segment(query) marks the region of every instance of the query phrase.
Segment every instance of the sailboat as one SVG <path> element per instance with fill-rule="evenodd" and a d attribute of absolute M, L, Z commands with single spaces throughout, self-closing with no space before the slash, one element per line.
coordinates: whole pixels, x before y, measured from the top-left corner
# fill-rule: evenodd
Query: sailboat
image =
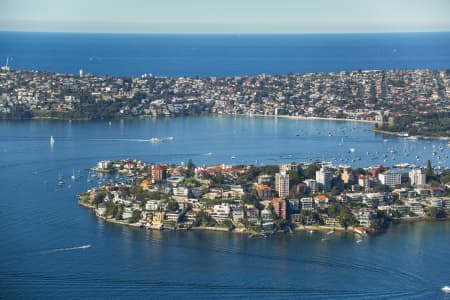
<path fill-rule="evenodd" d="M 72 180 L 77 181 L 81 178 L 80 171 L 77 171 L 77 174 L 75 174 L 75 170 L 73 168 L 73 174 L 72 172 L 71 178 Z"/>
<path fill-rule="evenodd" d="M 64 180 L 62 175 L 60 174 L 58 175 L 57 184 L 59 186 L 63 186 L 64 184 Z"/>

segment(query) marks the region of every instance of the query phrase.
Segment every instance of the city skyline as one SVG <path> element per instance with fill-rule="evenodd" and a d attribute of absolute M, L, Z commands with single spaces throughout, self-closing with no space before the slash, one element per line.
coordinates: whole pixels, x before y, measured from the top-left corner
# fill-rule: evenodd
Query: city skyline
<path fill-rule="evenodd" d="M 390 32 L 419 32 L 450 31 L 450 2 L 443 0 L 419 1 L 398 0 L 393 3 L 387 0 L 373 1 L 344 0 L 339 2 L 330 0 L 306 1 L 287 0 L 280 2 L 251 0 L 243 2 L 232 0 L 222 3 L 200 0 L 186 2 L 175 0 L 160 2 L 154 1 L 132 0 L 126 2 L 99 0 L 94 5 L 86 0 L 74 2 L 50 0 L 35 1 L 23 0 L 12 1 L 7 0 L 0 4 L 0 31 L 82 32 L 91 33 L 138 33 L 205 34 L 294 34 L 317 33 L 367 33 Z"/>

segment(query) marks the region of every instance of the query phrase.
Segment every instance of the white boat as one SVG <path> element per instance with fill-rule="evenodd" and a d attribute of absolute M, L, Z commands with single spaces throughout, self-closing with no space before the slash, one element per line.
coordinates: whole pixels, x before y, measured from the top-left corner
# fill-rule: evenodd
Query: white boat
<path fill-rule="evenodd" d="M 349 151 L 349 153 L 351 153 L 355 152 L 355 148 L 350 148 Z"/>
<path fill-rule="evenodd" d="M 327 235 L 331 235 L 334 234 L 334 230 L 329 230 L 331 231 L 327 232 Z"/>
<path fill-rule="evenodd" d="M 80 246 L 80 249 L 85 249 L 93 247 L 89 244 L 87 245 Z"/>
<path fill-rule="evenodd" d="M 149 139 L 149 142 L 154 143 L 158 143 L 162 141 L 162 139 L 154 137 L 153 137 Z"/>
<path fill-rule="evenodd" d="M 64 184 L 65 183 L 63 178 L 61 174 L 59 176 L 58 174 L 57 185 L 59 186 L 63 186 Z"/>
<path fill-rule="evenodd" d="M 446 294 L 450 293 L 450 286 L 446 285 L 447 286 L 444 286 L 441 288 L 442 292 L 446 293 Z"/>
<path fill-rule="evenodd" d="M 409 136 L 405 138 L 408 140 L 415 141 L 419 140 L 418 139 L 418 137 L 416 136 Z"/>
<path fill-rule="evenodd" d="M 399 163 L 392 166 L 395 168 L 407 168 L 411 165 L 408 163 Z"/>
<path fill-rule="evenodd" d="M 167 140 L 173 140 L 174 139 L 173 136 L 170 136 L 165 139 Z"/>
<path fill-rule="evenodd" d="M 51 134 L 50 139 L 50 145 L 54 145 L 55 141 L 53 136 Z"/>

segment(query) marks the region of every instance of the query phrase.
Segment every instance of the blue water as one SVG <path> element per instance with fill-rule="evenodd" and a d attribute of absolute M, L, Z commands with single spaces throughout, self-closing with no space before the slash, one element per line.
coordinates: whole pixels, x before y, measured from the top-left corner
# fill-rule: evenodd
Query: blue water
<path fill-rule="evenodd" d="M 134 157 L 147 161 L 184 162 L 191 158 L 197 163 L 262 163 L 275 163 L 294 160 L 331 159 L 335 156 L 348 159 L 361 154 L 361 160 L 356 160 L 354 165 L 377 164 L 367 152 L 396 150 L 396 161 L 406 160 L 420 152 L 424 159 L 436 160 L 431 151 L 442 146 L 442 157 L 450 153 L 445 142 L 411 141 L 393 137 L 384 143 L 385 137 L 372 134 L 370 124 L 323 121 L 298 121 L 264 118 L 216 118 L 209 117 L 148 120 L 130 120 L 107 122 L 0 121 L 0 182 L 2 195 L 0 199 L 0 297 L 9 299 L 88 298 L 210 299 L 214 297 L 255 299 L 294 298 L 373 299 L 446 299 L 439 287 L 450 283 L 450 222 L 404 224 L 392 227 L 387 233 L 365 239 L 358 244 L 352 234 L 336 234 L 324 242 L 322 233 L 297 233 L 265 239 L 250 239 L 244 235 L 215 232 L 155 232 L 109 224 L 97 219 L 92 212 L 77 205 L 75 195 L 97 184 L 87 184 L 85 169 L 94 165 L 98 160 Z M 174 138 L 155 145 L 144 140 L 150 137 L 170 137 Z M 73 169 L 81 171 L 83 178 L 75 183 L 69 178 Z M 66 178 L 66 186 L 57 188 L 55 181 L 60 173 Z M 56 138 L 52 148 L 49 141 L 50 134 Z M 355 154 L 347 153 L 350 147 L 355 147 Z M 79 248 L 88 244 L 93 246 L 88 249 Z"/>
<path fill-rule="evenodd" d="M 450 68 L 450 33 L 419 33 L 312 35 L 140 35 L 94 34 L 40 33 L 22 33 L 0 32 L 0 60 L 12 55 L 11 66 L 16 69 L 33 69 L 69 73 L 76 73 L 80 70 L 100 75 L 137 76 L 147 73 L 163 76 L 224 76 L 265 74 L 277 74 L 314 72 L 349 71 L 361 69 L 411 69 L 415 68 L 440 69 Z"/>

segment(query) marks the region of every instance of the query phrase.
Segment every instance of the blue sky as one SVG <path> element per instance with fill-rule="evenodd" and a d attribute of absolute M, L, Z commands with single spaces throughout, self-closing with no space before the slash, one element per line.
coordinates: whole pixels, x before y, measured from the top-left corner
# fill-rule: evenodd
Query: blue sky
<path fill-rule="evenodd" d="M 338 33 L 450 31 L 450 0 L 275 0 L 159 0 L 128 0 L 124 1 L 110 0 L 0 0 L 0 31 L 89 32 L 136 33 Z"/>

